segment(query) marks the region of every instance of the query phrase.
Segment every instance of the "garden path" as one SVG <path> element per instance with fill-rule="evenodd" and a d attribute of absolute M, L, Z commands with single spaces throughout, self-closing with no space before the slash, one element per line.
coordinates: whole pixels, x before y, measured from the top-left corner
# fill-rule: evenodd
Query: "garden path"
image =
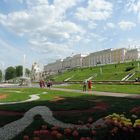
<path fill-rule="evenodd" d="M 23 101 L 19 101 L 15 102 L 17 101 L 13 102 L 6 102 L 0 103 L 0 105 L 4 105 L 13 104 L 22 103 L 34 101 L 40 99 L 39 95 L 41 94 L 32 94 L 34 95 L 29 95 L 30 97 L 31 98 Z"/>
<path fill-rule="evenodd" d="M 72 89 L 58 88 L 53 87 L 53 88 L 50 89 L 54 90 L 65 91 L 69 92 L 73 92 L 87 94 L 95 95 L 99 96 L 97 95 L 102 96 L 107 96 L 116 97 L 120 97 L 135 98 L 140 98 L 140 95 L 138 94 L 134 94 L 120 93 L 107 92 L 95 91 L 88 91 L 84 92 L 81 90 Z"/>

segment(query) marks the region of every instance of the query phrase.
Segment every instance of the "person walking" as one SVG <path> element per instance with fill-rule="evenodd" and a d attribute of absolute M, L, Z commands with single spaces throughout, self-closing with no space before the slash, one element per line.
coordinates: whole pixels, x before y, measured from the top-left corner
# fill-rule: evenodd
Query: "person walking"
<path fill-rule="evenodd" d="M 88 82 L 88 91 L 92 91 L 92 81 L 90 79 Z"/>
<path fill-rule="evenodd" d="M 50 90 L 52 84 L 50 80 L 47 82 L 47 86 Z"/>
<path fill-rule="evenodd" d="M 42 88 L 43 84 L 42 86 L 42 80 L 40 80 L 39 83 L 40 88 Z"/>
<path fill-rule="evenodd" d="M 42 80 L 42 86 L 45 87 L 45 82 L 46 81 Z"/>
<path fill-rule="evenodd" d="M 83 86 L 83 91 L 86 91 L 87 83 L 86 79 L 85 81 L 84 79 Z"/>

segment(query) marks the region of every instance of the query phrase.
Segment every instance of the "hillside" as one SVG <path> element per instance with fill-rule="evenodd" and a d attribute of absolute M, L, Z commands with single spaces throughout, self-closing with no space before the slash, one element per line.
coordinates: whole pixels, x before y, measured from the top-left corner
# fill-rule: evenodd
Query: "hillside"
<path fill-rule="evenodd" d="M 87 79 L 98 80 L 104 81 L 109 80 L 122 80 L 125 76 L 133 74 L 131 78 L 128 79 L 131 80 L 135 80 L 136 77 L 140 76 L 140 68 L 138 68 L 138 63 L 140 63 L 140 61 L 135 61 L 131 62 L 122 63 L 114 64 L 109 64 L 101 66 L 92 67 L 88 68 L 74 68 L 76 69 L 69 70 L 61 74 L 60 74 L 53 76 L 54 81 L 60 82 L 66 80 L 71 81 L 75 81 Z"/>

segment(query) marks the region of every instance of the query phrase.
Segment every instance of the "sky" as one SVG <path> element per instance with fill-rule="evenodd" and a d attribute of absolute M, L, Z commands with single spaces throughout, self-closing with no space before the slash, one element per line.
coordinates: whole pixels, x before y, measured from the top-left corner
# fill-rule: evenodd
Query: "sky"
<path fill-rule="evenodd" d="M 36 62 L 43 65 L 53 62 L 58 59 L 62 59 L 66 57 L 81 53 L 82 54 L 86 54 L 105 49 L 114 48 L 127 47 L 131 46 L 132 47 L 136 46 L 139 47 L 140 43 L 140 0 L 0 0 L 0 69 L 10 66 L 23 65 L 23 59 L 25 54 L 26 56 L 25 65 L 30 68 L 33 63 Z"/>

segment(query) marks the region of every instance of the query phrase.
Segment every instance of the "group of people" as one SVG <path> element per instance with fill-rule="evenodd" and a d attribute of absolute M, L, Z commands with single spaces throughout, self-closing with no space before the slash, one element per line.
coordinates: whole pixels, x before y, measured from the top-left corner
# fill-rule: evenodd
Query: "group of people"
<path fill-rule="evenodd" d="M 45 81 L 41 79 L 39 82 L 39 84 L 40 88 L 44 88 L 45 86 Z"/>
<path fill-rule="evenodd" d="M 83 91 L 86 91 L 87 89 L 87 85 L 88 87 L 88 91 L 92 91 L 92 81 L 90 80 L 86 81 L 86 79 L 83 83 Z"/>
<path fill-rule="evenodd" d="M 49 80 L 46 84 L 45 82 L 42 78 L 39 82 L 40 89 L 41 88 L 43 88 L 47 86 L 49 89 L 52 85 L 52 82 Z"/>

